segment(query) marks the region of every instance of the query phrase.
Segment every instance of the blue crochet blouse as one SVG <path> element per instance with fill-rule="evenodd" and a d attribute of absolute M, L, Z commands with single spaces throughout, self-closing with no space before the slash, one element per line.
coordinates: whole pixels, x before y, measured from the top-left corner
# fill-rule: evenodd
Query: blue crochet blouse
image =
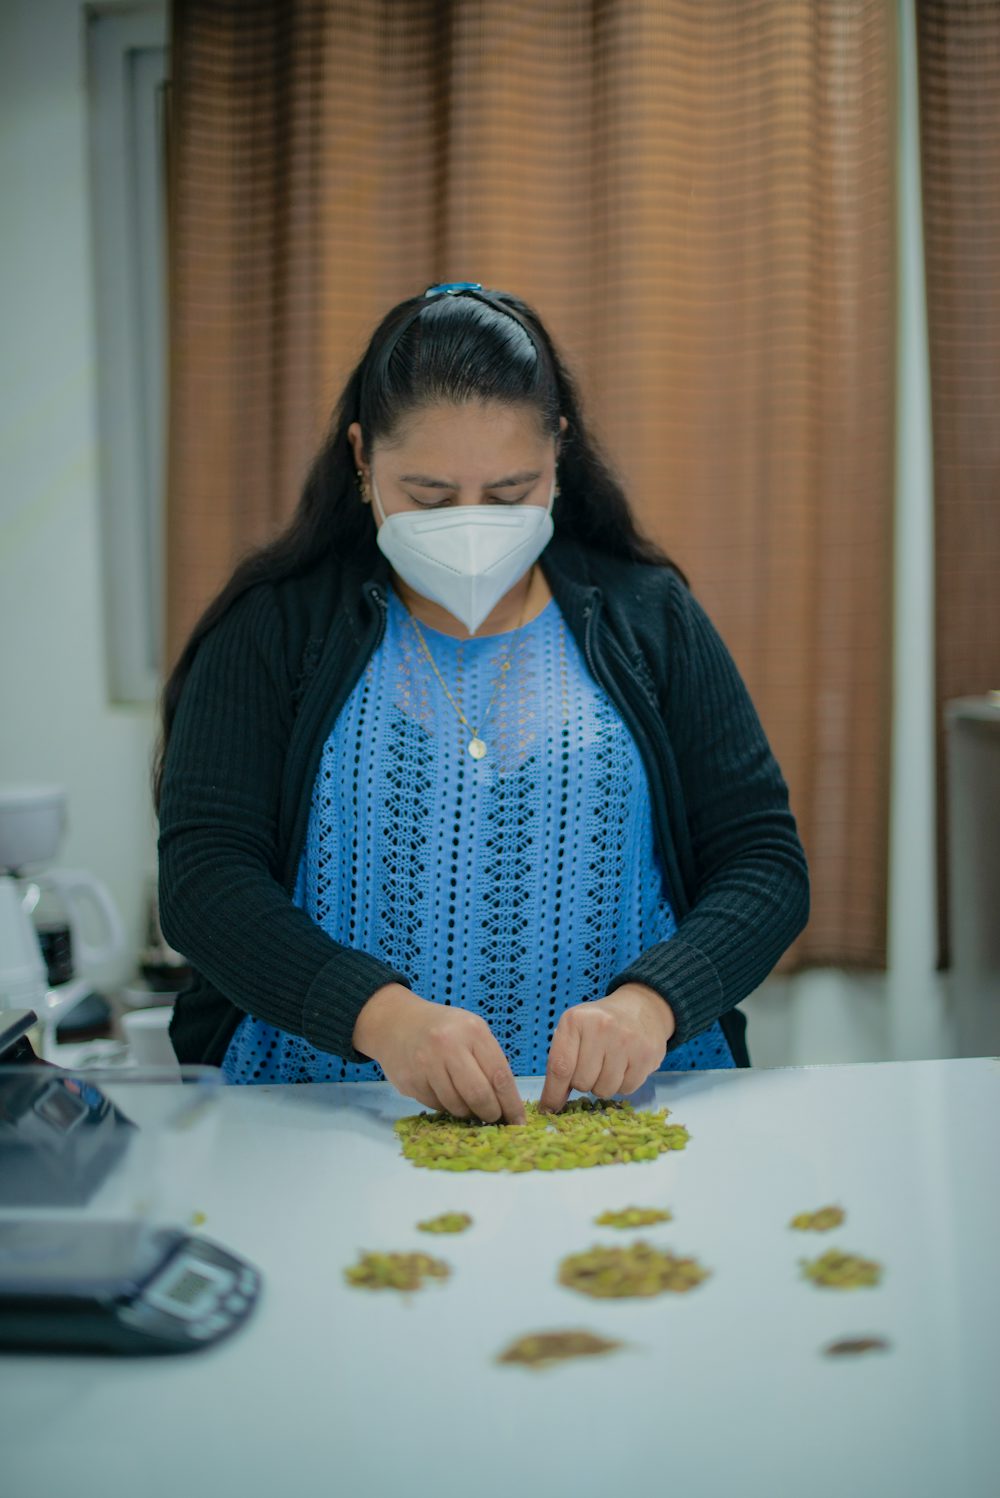
<path fill-rule="evenodd" d="M 646 771 L 624 721 L 589 671 L 554 599 L 520 631 L 461 640 L 421 625 L 428 648 L 454 699 L 488 746 L 483 759 L 470 757 L 467 732 L 428 663 L 405 605 L 390 589 L 386 632 L 328 735 L 318 770 L 293 900 L 339 942 L 374 954 L 407 975 L 419 996 L 475 1011 L 487 1021 L 515 1075 L 544 1076 L 554 1028 L 567 1007 L 605 996 L 607 981 L 649 946 L 672 937 L 677 927 L 655 845 Z M 352 1063 L 248 1015 L 235 1031 L 221 1065 L 233 1083 L 381 1080 L 385 1075 L 376 1062 Z M 719 1022 L 666 1056 L 660 1070 L 731 1067 L 735 1064 Z M 510 665 L 501 685 L 501 666 L 509 651 Z"/>

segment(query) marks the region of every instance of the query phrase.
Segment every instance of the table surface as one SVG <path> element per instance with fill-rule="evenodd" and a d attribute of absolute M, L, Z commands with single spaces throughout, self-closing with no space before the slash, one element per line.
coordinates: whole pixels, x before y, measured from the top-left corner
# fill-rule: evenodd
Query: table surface
<path fill-rule="evenodd" d="M 200 1231 L 256 1263 L 266 1278 L 259 1307 L 238 1334 L 190 1356 L 152 1359 L 0 1355 L 0 1412 L 5 1498 L 67 1490 L 110 1498 L 186 1498 L 233 1489 L 243 1498 L 292 1491 L 377 1495 L 603 1494 L 666 1481 L 686 1498 L 783 1498 L 783 1494 L 983 1498 L 998 1491 L 997 1391 L 1000 1386 L 1000 1204 L 996 1165 L 1000 1132 L 1000 1060 L 974 1059 L 657 1074 L 632 1099 L 637 1107 L 666 1107 L 692 1134 L 687 1148 L 648 1162 L 563 1172 L 459 1175 L 416 1168 L 401 1155 L 392 1122 L 418 1107 L 384 1083 L 222 1089 L 214 1150 L 189 1161 L 181 1207 L 207 1214 Z M 623 1244 L 641 1235 L 593 1225 L 599 1211 L 633 1204 L 668 1206 L 674 1221 L 640 1231 L 648 1240 L 697 1257 L 713 1274 L 694 1291 L 642 1300 L 596 1301 L 556 1283 L 558 1260 L 593 1243 Z M 349 1287 L 342 1270 L 364 1249 L 431 1251 L 453 1265 L 452 1277 L 409 1296 Z M 496 1364 L 495 1357 L 517 1335 L 574 1326 L 626 1342 L 622 1351 L 541 1369 Z M 884 1264 L 880 1286 L 836 1292 L 802 1278 L 797 1261 L 834 1245 Z M 844 1227 L 825 1234 L 789 1230 L 792 1215 L 835 1202 L 847 1211 Z M 461 1236 L 428 1236 L 414 1224 L 445 1209 L 468 1210 L 475 1225 Z M 888 1338 L 891 1350 L 837 1358 L 822 1353 L 829 1340 L 866 1334 Z M 542 1079 L 519 1078 L 523 1097 L 538 1098 Z"/>

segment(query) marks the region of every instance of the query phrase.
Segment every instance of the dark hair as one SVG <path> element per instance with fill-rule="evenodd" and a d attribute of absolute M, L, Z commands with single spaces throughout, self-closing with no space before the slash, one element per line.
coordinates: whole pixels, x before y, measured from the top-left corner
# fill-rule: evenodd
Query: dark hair
<path fill-rule="evenodd" d="M 197 622 L 164 687 L 161 699 L 162 726 L 153 769 L 153 799 L 159 811 L 166 748 L 180 696 L 200 641 L 241 595 L 259 582 L 273 582 L 306 572 L 329 556 L 354 558 L 362 565 L 379 557 L 372 507 L 360 502 L 353 451 L 347 433 L 352 422 L 360 423 L 368 462 L 375 442 L 389 443 L 399 436 L 404 419 L 433 404 L 490 401 L 535 407 L 544 433 L 558 438 L 560 414 L 568 418 L 558 460 L 559 493 L 552 510 L 554 530 L 621 559 L 673 567 L 686 583 L 683 572 L 637 526 L 620 482 L 583 424 L 579 392 L 535 310 L 506 291 L 468 291 L 407 298 L 389 311 L 375 330 L 362 359 L 351 374 L 336 405 L 326 437 L 309 470 L 296 511 L 280 536 L 245 556 Z"/>

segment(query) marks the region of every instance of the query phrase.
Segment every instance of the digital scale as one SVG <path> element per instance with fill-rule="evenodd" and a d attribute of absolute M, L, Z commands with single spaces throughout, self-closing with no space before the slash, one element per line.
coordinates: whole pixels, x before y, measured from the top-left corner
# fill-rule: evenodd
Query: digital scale
<path fill-rule="evenodd" d="M 228 1335 L 245 1320 L 258 1296 L 261 1274 L 244 1260 L 208 1240 L 173 1229 L 152 1230 L 134 1222 L 85 1220 L 71 1223 L 0 1223 L 0 1350 L 126 1353 L 178 1353 L 196 1350 Z"/>
<path fill-rule="evenodd" d="M 155 1226 L 141 1218 L 92 1215 L 91 1199 L 115 1167 L 128 1157 L 139 1127 L 92 1082 L 36 1058 L 26 1034 L 36 1017 L 30 1010 L 0 1016 L 0 1351 L 140 1354 L 192 1352 L 226 1337 L 247 1318 L 260 1293 L 261 1275 L 251 1264 L 216 1243 L 178 1228 Z"/>

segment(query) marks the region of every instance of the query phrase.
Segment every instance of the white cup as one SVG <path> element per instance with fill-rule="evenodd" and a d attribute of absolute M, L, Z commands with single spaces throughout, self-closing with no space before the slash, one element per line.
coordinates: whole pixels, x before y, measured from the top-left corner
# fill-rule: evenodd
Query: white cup
<path fill-rule="evenodd" d="M 177 1058 L 168 1034 L 168 1027 L 172 1013 L 172 1006 L 166 1005 L 153 1008 L 122 1013 L 121 1026 L 128 1045 L 130 1058 L 140 1066 L 178 1066 Z"/>

